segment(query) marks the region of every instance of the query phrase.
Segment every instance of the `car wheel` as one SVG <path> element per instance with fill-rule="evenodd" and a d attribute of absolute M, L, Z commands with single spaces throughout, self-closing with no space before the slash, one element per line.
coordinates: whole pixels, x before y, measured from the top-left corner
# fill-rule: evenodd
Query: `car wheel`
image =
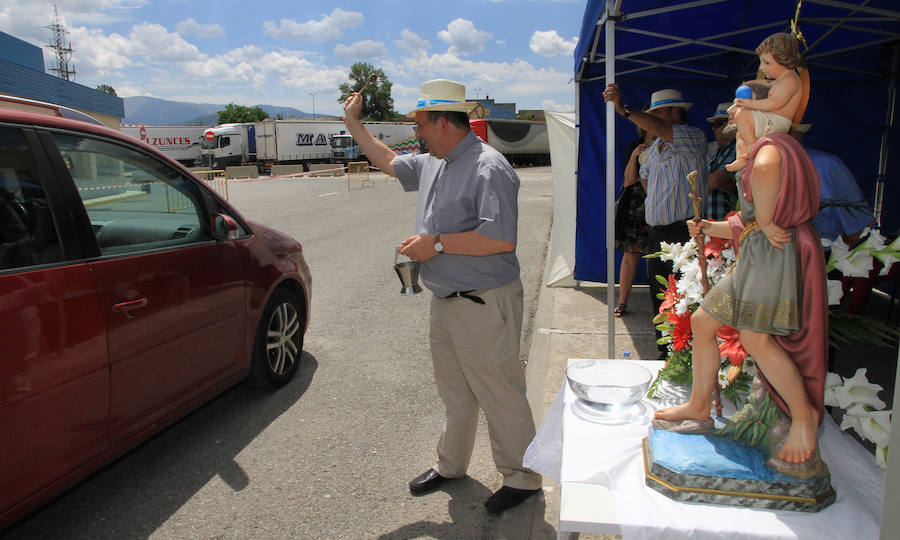
<path fill-rule="evenodd" d="M 285 289 L 278 289 L 272 295 L 265 307 L 256 333 L 249 375 L 251 383 L 257 386 L 279 387 L 290 381 L 298 368 L 302 353 L 305 325 L 305 305 L 297 294 Z"/>

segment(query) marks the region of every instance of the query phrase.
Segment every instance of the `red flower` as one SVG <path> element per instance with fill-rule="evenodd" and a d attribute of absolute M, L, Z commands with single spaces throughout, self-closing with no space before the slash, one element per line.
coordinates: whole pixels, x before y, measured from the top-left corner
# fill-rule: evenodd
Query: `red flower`
<path fill-rule="evenodd" d="M 731 243 L 730 239 L 727 239 L 715 237 L 709 237 L 709 238 L 704 247 L 704 256 L 708 257 L 712 256 L 715 257 L 719 257 L 724 249 L 730 247 Z"/>
<path fill-rule="evenodd" d="M 672 332 L 673 342 L 673 348 L 677 351 L 681 352 L 690 348 L 692 335 L 690 320 L 692 313 L 688 311 L 681 315 L 678 315 L 673 311 L 668 314 L 667 321 L 676 324 Z"/>
<path fill-rule="evenodd" d="M 744 359 L 749 355 L 743 347 L 739 340 L 739 332 L 735 329 L 729 326 L 725 325 L 717 332 L 717 336 L 723 340 L 719 345 L 720 355 L 727 358 L 734 366 L 740 366 Z"/>
<path fill-rule="evenodd" d="M 663 314 L 674 306 L 679 300 L 677 289 L 677 281 L 674 274 L 670 274 L 668 277 L 668 287 L 664 294 L 664 298 L 658 313 Z"/>

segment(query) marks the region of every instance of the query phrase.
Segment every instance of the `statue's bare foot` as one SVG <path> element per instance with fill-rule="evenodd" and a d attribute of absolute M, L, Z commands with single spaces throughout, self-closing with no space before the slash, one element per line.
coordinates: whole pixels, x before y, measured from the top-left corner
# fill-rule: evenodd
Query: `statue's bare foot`
<path fill-rule="evenodd" d="M 779 459 L 791 463 L 802 463 L 809 459 L 817 447 L 817 434 L 819 415 L 817 411 L 811 409 L 807 415 L 794 415 L 787 437 L 778 455 Z"/>
<path fill-rule="evenodd" d="M 701 421 L 710 418 L 710 408 L 708 403 L 703 406 L 702 404 L 699 406 L 689 401 L 686 403 L 673 407 L 662 409 L 654 413 L 654 418 L 671 422 L 675 422 L 683 420 L 696 420 Z"/>
<path fill-rule="evenodd" d="M 735 161 L 726 165 L 725 169 L 730 172 L 736 172 L 742 170 L 746 166 L 747 162 L 746 158 L 742 156 L 736 157 Z"/>

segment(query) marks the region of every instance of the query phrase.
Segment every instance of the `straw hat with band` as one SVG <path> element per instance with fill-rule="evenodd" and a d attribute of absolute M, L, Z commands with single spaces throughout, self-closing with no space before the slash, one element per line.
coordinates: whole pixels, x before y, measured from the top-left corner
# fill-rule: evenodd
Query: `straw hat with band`
<path fill-rule="evenodd" d="M 471 113 L 478 108 L 483 108 L 479 102 L 465 101 L 465 85 L 444 79 L 434 79 L 422 84 L 418 101 L 415 108 L 406 115 L 413 118 L 416 112 L 423 111 L 443 111 Z"/>
<path fill-rule="evenodd" d="M 680 91 L 673 89 L 664 89 L 652 93 L 650 105 L 647 112 L 664 107 L 679 107 L 688 110 L 692 105 L 692 103 L 684 102 Z"/>
<path fill-rule="evenodd" d="M 732 102 L 724 102 L 718 104 L 715 111 L 714 115 L 705 119 L 709 123 L 714 123 L 718 120 L 728 120 L 729 116 L 728 112 L 728 108 L 732 105 Z"/>

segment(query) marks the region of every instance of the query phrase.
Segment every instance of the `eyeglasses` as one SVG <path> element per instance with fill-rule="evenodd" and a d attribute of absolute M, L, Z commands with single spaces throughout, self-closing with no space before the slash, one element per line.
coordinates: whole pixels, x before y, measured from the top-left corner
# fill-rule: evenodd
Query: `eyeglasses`
<path fill-rule="evenodd" d="M 720 120 L 713 122 L 711 125 L 712 128 L 723 127 L 727 125 L 728 121 L 726 120 Z"/>

